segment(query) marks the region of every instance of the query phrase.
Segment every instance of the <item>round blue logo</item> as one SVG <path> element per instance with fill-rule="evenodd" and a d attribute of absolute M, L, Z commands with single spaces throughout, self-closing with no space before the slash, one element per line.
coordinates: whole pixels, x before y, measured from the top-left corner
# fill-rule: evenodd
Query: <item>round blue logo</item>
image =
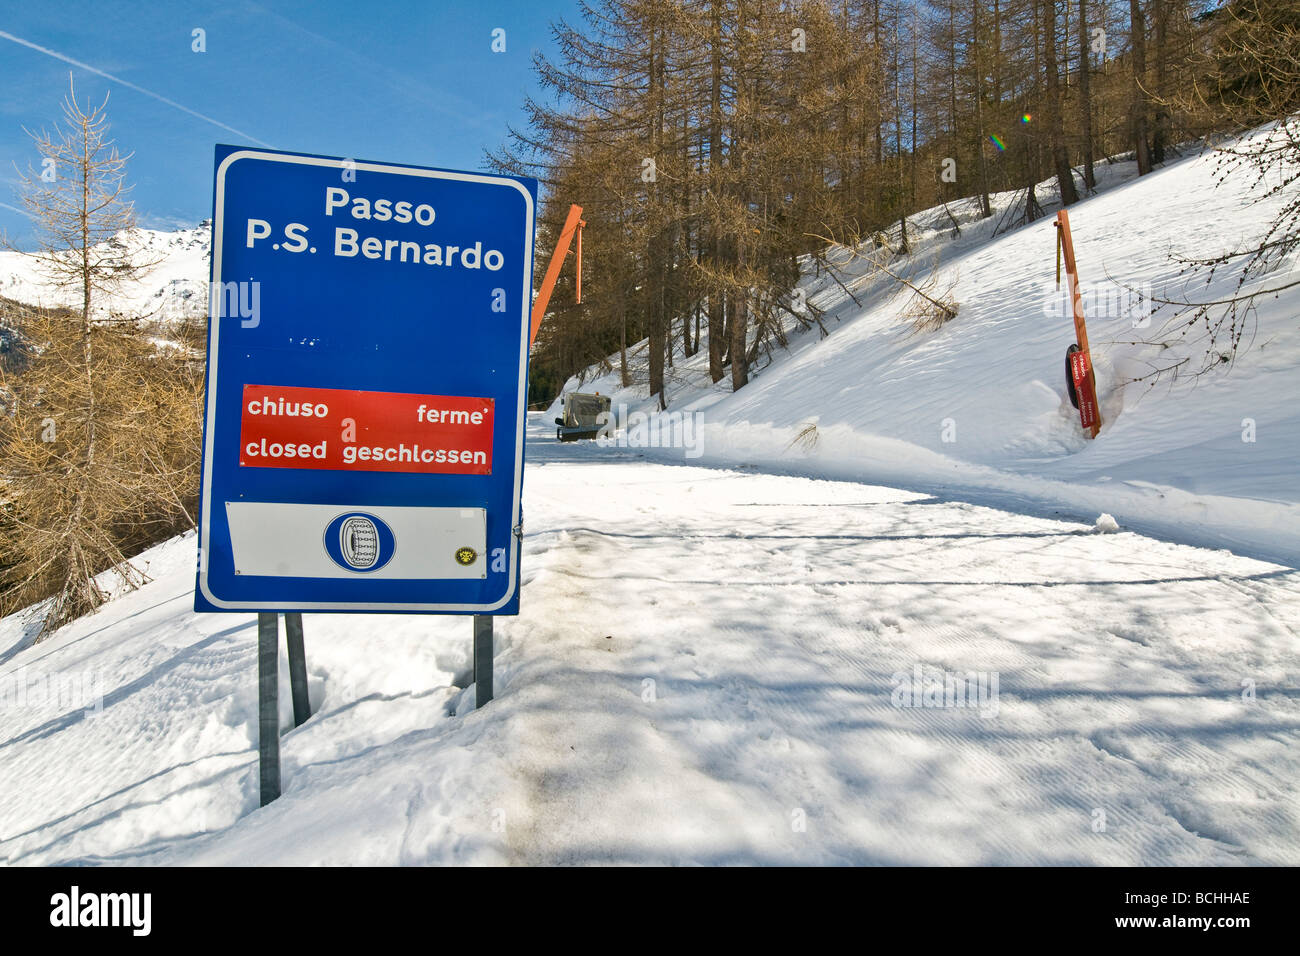
<path fill-rule="evenodd" d="M 338 516 L 327 526 L 324 536 L 325 549 L 335 563 L 348 570 L 361 573 L 377 571 L 386 565 L 392 558 L 395 552 L 395 536 L 387 524 L 381 519 L 373 515 L 360 512 L 350 512 Z"/>

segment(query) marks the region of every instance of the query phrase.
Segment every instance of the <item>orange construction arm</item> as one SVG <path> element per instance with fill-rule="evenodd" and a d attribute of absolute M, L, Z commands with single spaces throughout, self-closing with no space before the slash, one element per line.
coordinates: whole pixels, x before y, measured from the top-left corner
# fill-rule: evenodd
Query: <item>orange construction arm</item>
<path fill-rule="evenodd" d="M 572 204 L 554 250 L 538 294 L 533 303 L 531 318 L 530 345 L 534 341 L 547 308 L 562 266 L 566 258 L 576 232 L 580 231 L 582 207 Z"/>

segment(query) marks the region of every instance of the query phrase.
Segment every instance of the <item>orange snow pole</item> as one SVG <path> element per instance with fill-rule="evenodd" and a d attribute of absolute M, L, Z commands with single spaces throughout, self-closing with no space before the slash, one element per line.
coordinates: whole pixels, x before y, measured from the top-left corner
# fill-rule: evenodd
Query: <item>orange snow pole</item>
<path fill-rule="evenodd" d="M 1096 438 L 1101 426 L 1101 419 L 1096 393 L 1095 376 L 1091 359 L 1072 237 L 1070 230 L 1068 213 L 1063 209 L 1057 213 L 1058 260 L 1057 285 L 1060 281 L 1060 257 L 1063 252 L 1072 306 L 1072 311 L 1078 349 L 1069 355 L 1071 376 L 1075 387 L 1082 427 L 1090 438 Z"/>
<path fill-rule="evenodd" d="M 579 257 L 581 248 L 580 229 L 584 224 L 581 218 L 582 208 L 576 204 L 571 206 L 554 250 L 538 294 L 533 303 L 531 315 L 530 346 L 535 339 L 548 305 L 562 266 L 572 243 L 576 232 L 578 236 Z M 578 286 L 580 302 L 580 258 L 579 258 Z"/>
<path fill-rule="evenodd" d="M 576 237 L 576 303 L 581 305 L 582 295 L 582 230 L 586 222 L 580 219 L 578 225 Z"/>

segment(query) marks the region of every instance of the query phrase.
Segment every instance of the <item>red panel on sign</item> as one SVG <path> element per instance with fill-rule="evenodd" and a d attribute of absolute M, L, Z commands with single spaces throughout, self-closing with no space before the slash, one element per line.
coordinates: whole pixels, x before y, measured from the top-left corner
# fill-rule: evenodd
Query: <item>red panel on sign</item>
<path fill-rule="evenodd" d="M 482 475 L 491 475 L 494 401 L 489 398 L 429 395 L 253 384 L 244 386 L 240 438 L 240 466 L 253 467 Z"/>
<path fill-rule="evenodd" d="M 1082 427 L 1086 430 L 1091 429 L 1098 421 L 1094 380 L 1087 352 L 1078 351 L 1070 354 L 1071 372 L 1077 398 Z"/>

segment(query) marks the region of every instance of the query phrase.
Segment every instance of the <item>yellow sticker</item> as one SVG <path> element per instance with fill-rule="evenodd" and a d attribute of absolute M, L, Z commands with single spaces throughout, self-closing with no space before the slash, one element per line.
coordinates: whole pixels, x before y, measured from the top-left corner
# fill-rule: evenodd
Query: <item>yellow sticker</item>
<path fill-rule="evenodd" d="M 461 566 L 468 566 L 473 564 L 477 558 L 477 553 L 473 548 L 467 547 L 461 547 L 455 553 L 455 559 Z"/>

